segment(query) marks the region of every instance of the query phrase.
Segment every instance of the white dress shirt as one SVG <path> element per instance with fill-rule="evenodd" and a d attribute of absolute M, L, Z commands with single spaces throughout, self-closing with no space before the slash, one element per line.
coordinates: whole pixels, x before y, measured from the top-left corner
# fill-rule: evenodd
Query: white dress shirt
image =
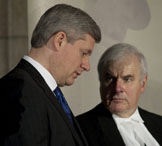
<path fill-rule="evenodd" d="M 35 60 L 28 56 L 24 56 L 23 59 L 27 61 L 34 66 L 34 68 L 38 69 L 37 70 L 41 75 L 51 90 L 51 91 L 55 91 L 54 90 L 57 86 L 57 85 L 56 81 L 47 69 L 45 68 L 39 63 Z"/>
<path fill-rule="evenodd" d="M 128 118 L 122 118 L 114 114 L 112 115 L 115 122 L 122 137 L 126 146 L 160 146 L 153 136 L 151 134 L 147 129 L 144 124 L 144 122 L 141 117 L 137 108 L 136 110 L 133 115 L 132 115 Z"/>

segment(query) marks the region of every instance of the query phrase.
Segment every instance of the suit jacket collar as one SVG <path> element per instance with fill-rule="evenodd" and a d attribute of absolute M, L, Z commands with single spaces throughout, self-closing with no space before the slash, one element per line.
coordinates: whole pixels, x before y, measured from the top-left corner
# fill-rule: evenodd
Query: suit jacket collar
<path fill-rule="evenodd" d="M 104 141 L 104 146 L 113 145 L 111 146 L 116 146 L 120 145 L 121 146 L 125 146 L 124 142 L 122 138 L 114 121 L 112 117 L 112 114 L 106 109 L 102 103 L 98 105 L 95 110 L 96 110 L 98 117 L 98 125 L 101 125 L 98 127 L 102 129 L 100 129 L 101 135 L 101 141 Z"/>
<path fill-rule="evenodd" d="M 69 129 L 76 140 L 77 144 L 82 146 L 82 143 L 83 142 L 85 145 L 86 146 L 87 146 L 87 143 L 82 133 L 82 132 L 79 127 L 76 120 L 74 118 L 73 113 L 72 115 L 74 120 L 74 124 L 76 127 L 78 131 L 76 131 L 76 130 L 69 120 L 65 113 L 63 109 L 57 100 L 55 96 L 51 90 L 48 86 L 43 78 L 40 74 L 30 63 L 23 59 L 22 58 L 19 64 L 18 64 L 16 68 L 18 69 L 25 70 L 33 79 L 38 85 L 45 93 L 48 98 L 51 102 L 57 109 L 60 114 L 69 128 Z M 81 137 L 83 141 L 82 141 L 81 143 L 81 140 L 79 136 L 81 136 L 83 137 Z M 79 132 L 79 135 L 78 134 Z"/>

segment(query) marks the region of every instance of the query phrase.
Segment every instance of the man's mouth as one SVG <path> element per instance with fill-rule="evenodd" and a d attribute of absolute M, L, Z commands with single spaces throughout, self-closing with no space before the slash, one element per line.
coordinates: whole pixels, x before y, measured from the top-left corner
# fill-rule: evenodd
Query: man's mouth
<path fill-rule="evenodd" d="M 82 74 L 78 72 L 75 72 L 74 74 L 74 78 L 76 78 Z"/>
<path fill-rule="evenodd" d="M 123 101 L 125 99 L 121 98 L 113 98 L 112 101 L 119 102 Z"/>
<path fill-rule="evenodd" d="M 112 96 L 110 100 L 113 101 L 122 101 L 126 99 L 123 95 L 115 95 L 113 96 Z"/>

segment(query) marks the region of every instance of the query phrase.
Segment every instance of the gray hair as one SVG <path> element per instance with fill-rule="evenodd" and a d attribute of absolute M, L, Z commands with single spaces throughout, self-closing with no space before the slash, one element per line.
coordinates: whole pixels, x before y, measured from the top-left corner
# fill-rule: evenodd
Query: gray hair
<path fill-rule="evenodd" d="M 138 59 L 140 64 L 141 82 L 142 80 L 143 82 L 144 76 L 148 74 L 147 63 L 145 57 L 135 46 L 125 43 L 120 43 L 116 44 L 107 49 L 103 54 L 100 59 L 98 65 L 98 71 L 100 82 L 101 80 L 103 68 L 106 67 L 104 66 L 113 63 L 119 60 L 121 60 L 131 54 L 135 55 Z"/>
<path fill-rule="evenodd" d="M 96 23 L 87 13 L 78 8 L 76 8 L 72 6 L 64 4 L 60 4 L 56 5 L 47 10 L 41 17 L 33 32 L 31 40 L 31 43 L 32 47 L 37 48 L 44 46 L 52 36 L 61 31 L 65 32 L 67 36 L 68 42 L 72 43 L 73 42 L 79 39 L 84 39 L 84 35 L 87 34 L 91 35 L 95 40 L 96 43 L 99 43 L 101 39 L 101 34 L 99 26 Z"/>

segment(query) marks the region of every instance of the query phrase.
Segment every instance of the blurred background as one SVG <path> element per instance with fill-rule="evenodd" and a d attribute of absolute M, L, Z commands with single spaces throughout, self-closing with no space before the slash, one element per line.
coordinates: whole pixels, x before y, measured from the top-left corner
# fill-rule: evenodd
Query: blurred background
<path fill-rule="evenodd" d="M 59 3 L 66 3 L 80 8 L 84 10 L 94 18 L 101 28 L 102 34 L 102 39 L 101 43 L 96 45 L 93 53 L 90 59 L 91 67 L 91 71 L 83 73 L 75 82 L 74 86 L 64 87 L 62 89 L 74 114 L 77 115 L 86 111 L 87 111 L 95 106 L 100 102 L 99 83 L 97 71 L 97 66 L 99 58 L 106 49 L 112 45 L 119 42 L 124 42 L 129 43 L 137 47 L 145 56 L 148 62 L 149 76 L 147 86 L 145 92 L 141 97 L 140 102 L 140 106 L 155 113 L 162 115 L 162 93 L 161 95 L 162 87 L 162 78 L 161 76 L 162 68 L 160 64 L 162 64 L 162 20 L 161 16 L 162 12 L 162 0 L 99 0 L 38 0 L 0 0 L 0 76 L 1 77 L 13 68 L 19 61 L 30 49 L 30 39 L 34 28 L 41 15 L 50 7 Z"/>

